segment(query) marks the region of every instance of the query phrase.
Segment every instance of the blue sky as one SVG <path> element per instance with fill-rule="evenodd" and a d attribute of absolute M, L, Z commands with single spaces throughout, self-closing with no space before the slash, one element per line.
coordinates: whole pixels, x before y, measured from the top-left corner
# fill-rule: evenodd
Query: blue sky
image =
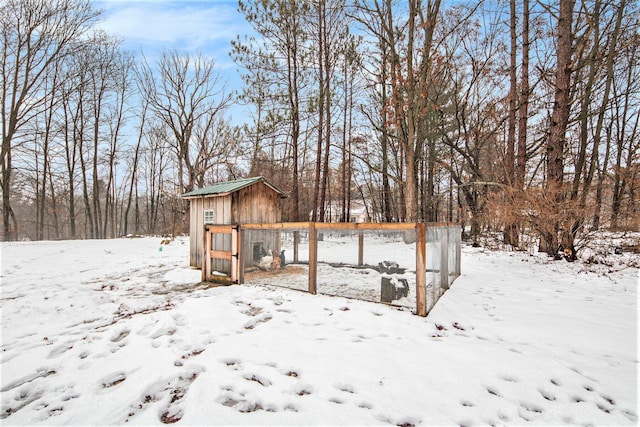
<path fill-rule="evenodd" d="M 93 7 L 104 11 L 99 27 L 123 40 L 125 48 L 139 53 L 143 51 L 150 63 L 164 49 L 175 49 L 193 54 L 201 53 L 214 58 L 221 76 L 231 89 L 241 89 L 241 83 L 238 68 L 229 56 L 232 40 L 251 33 L 252 29 L 241 14 L 237 11 L 237 0 L 92 0 Z"/>

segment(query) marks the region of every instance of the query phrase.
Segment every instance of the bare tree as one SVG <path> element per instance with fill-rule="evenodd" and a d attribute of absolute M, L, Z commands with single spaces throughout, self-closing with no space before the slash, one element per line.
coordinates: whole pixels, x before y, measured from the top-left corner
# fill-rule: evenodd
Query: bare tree
<path fill-rule="evenodd" d="M 573 49 L 573 17 L 575 0 L 559 0 L 559 13 L 556 32 L 557 44 L 557 54 L 554 87 L 554 99 L 553 110 L 546 147 L 547 157 L 546 187 L 548 192 L 554 195 L 557 211 L 562 211 L 561 205 L 564 201 L 563 185 L 564 181 L 564 151 L 566 144 L 566 135 L 571 105 L 570 100 Z M 559 245 L 558 234 L 561 225 L 556 223 L 550 227 L 548 231 L 542 234 L 541 250 L 551 255 L 555 254 Z M 564 237 L 570 240 L 565 242 L 567 247 L 573 248 L 573 242 L 568 233 Z"/>
<path fill-rule="evenodd" d="M 4 239 L 11 240 L 17 237 L 17 222 L 11 206 L 12 150 L 24 135 L 20 133 L 47 101 L 47 94 L 43 92 L 46 72 L 61 57 L 67 54 L 73 43 L 77 41 L 94 21 L 98 13 L 91 9 L 89 0 L 6 0 L 0 6 L 0 16 L 2 33 L 0 49 L 2 53 L 2 147 L 0 152 L 2 200 L 3 209 Z"/>
<path fill-rule="evenodd" d="M 276 114 L 268 114 L 263 122 L 261 114 L 254 137 L 256 147 L 266 145 L 269 140 L 276 142 L 281 141 L 280 134 L 285 138 L 285 145 L 289 147 L 283 151 L 291 154 L 284 157 L 283 161 L 290 169 L 290 178 L 281 183 L 291 190 L 291 205 L 289 217 L 295 221 L 301 220 L 301 178 L 304 153 L 303 131 L 305 111 L 304 107 L 306 86 L 309 72 L 304 66 L 308 53 L 307 43 L 308 35 L 303 24 L 303 17 L 309 13 L 310 3 L 292 0 L 273 0 L 269 1 L 241 1 L 238 8 L 256 32 L 260 35 L 260 40 L 253 37 L 233 41 L 233 56 L 236 62 L 244 66 L 246 73 L 245 81 L 251 81 L 252 85 L 245 85 L 244 97 L 252 101 L 258 113 L 262 111 L 263 102 L 268 102 Z M 266 122 L 267 126 L 260 126 Z"/>
<path fill-rule="evenodd" d="M 518 103 L 517 94 L 517 27 L 516 0 L 510 0 L 510 42 L 509 85 L 509 107 L 507 137 L 507 143 L 505 159 L 505 183 L 509 186 L 515 185 L 515 164 L 516 124 L 517 107 Z M 518 245 L 518 226 L 516 222 L 506 224 L 504 231 L 504 240 L 506 244 L 513 245 Z"/>
<path fill-rule="evenodd" d="M 149 103 L 150 109 L 167 127 L 172 133 L 171 143 L 176 157 L 178 168 L 178 183 L 183 192 L 191 191 L 203 182 L 207 166 L 213 154 L 220 152 L 227 140 L 219 140 L 213 131 L 223 116 L 231 99 L 215 67 L 215 61 L 199 55 L 195 57 L 174 50 L 162 54 L 157 63 L 157 70 L 154 72 L 146 61 L 142 63 L 141 72 L 143 91 L 142 95 Z"/>

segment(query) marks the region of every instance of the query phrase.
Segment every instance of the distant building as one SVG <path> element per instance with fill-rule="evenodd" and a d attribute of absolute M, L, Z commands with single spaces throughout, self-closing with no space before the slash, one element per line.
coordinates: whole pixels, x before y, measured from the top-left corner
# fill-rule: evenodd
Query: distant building
<path fill-rule="evenodd" d="M 367 211 L 366 205 L 359 201 L 352 201 L 349 211 L 349 217 L 347 222 L 360 223 L 371 222 L 371 219 Z M 324 222 L 340 222 L 342 215 L 342 204 L 338 202 L 332 202 L 325 207 L 325 211 Z M 313 210 L 309 214 L 309 220 L 311 220 L 313 216 Z"/>

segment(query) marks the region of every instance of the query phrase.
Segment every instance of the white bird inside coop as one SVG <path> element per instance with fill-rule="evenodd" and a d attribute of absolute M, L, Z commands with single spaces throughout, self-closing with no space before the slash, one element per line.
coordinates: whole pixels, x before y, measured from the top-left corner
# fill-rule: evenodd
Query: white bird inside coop
<path fill-rule="evenodd" d="M 270 252 L 269 254 L 262 257 L 258 263 L 258 267 L 261 269 L 265 270 L 269 270 L 271 269 L 271 265 L 273 261 L 273 257 Z"/>

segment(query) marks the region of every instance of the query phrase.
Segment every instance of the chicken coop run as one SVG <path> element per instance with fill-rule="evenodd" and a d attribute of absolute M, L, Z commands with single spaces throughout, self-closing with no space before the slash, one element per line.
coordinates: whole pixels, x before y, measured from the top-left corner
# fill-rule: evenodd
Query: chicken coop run
<path fill-rule="evenodd" d="M 425 316 L 460 274 L 461 229 L 459 225 L 447 223 L 399 223 L 391 224 L 369 223 L 332 223 L 298 222 L 294 223 L 251 223 L 232 225 L 205 225 L 203 245 L 203 281 L 221 281 L 221 273 L 211 270 L 213 259 L 227 257 L 231 263 L 231 271 L 225 279 L 229 282 L 279 286 L 311 293 L 346 297 L 414 309 L 417 315 Z M 231 249 L 224 254 L 214 248 L 214 242 L 226 233 L 232 241 Z M 269 250 L 258 252 L 256 242 L 268 242 Z"/>
<path fill-rule="evenodd" d="M 287 195 L 262 177 L 244 179 L 222 182 L 186 193 L 182 197 L 190 201 L 190 266 L 201 269 L 205 265 L 203 271 L 210 275 L 214 272 L 222 278 L 231 276 L 232 271 L 237 271 L 238 253 L 243 252 L 243 263 L 252 264 L 264 256 L 271 249 L 278 247 L 277 236 L 272 233 L 256 233 L 242 243 L 242 247 L 235 247 L 237 240 L 233 238 L 237 230 L 231 224 L 256 223 L 275 223 L 281 220 L 281 199 Z M 204 246 L 214 253 L 214 257 L 204 257 Z M 205 246 L 207 237 L 211 239 L 208 246 Z"/>

